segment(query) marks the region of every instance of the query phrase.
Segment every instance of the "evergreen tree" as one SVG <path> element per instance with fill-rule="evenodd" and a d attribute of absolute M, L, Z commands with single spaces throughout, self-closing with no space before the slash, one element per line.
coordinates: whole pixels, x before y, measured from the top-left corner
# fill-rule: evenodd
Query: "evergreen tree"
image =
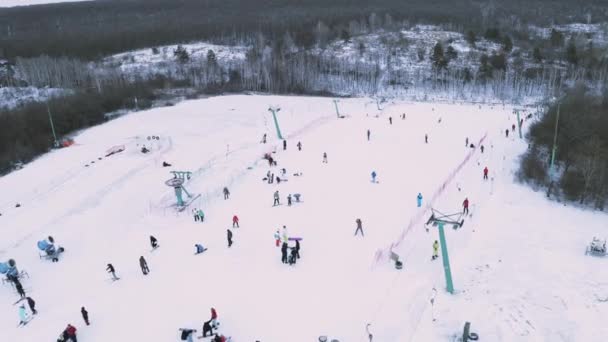
<path fill-rule="evenodd" d="M 475 47 L 476 41 L 477 39 L 475 33 L 471 30 L 469 30 L 466 35 L 466 40 L 469 44 L 471 47 Z"/>
<path fill-rule="evenodd" d="M 217 66 L 217 59 L 216 55 L 212 49 L 209 49 L 207 53 L 207 64 L 210 66 Z"/>
<path fill-rule="evenodd" d="M 507 67 L 507 59 L 505 54 L 503 53 L 495 53 L 489 58 L 490 63 L 494 69 L 506 71 Z"/>
<path fill-rule="evenodd" d="M 559 47 L 563 46 L 564 42 L 564 37 L 562 33 L 554 29 L 551 30 L 550 39 L 551 45 L 554 47 Z"/>
<path fill-rule="evenodd" d="M 513 44 L 511 38 L 507 35 L 505 35 L 502 40 L 502 45 L 503 51 L 507 52 L 507 53 L 511 52 L 513 48 Z"/>
<path fill-rule="evenodd" d="M 341 32 L 341 39 L 346 43 L 350 42 L 350 36 L 349 32 L 345 29 L 344 28 Z"/>
<path fill-rule="evenodd" d="M 533 51 L 533 59 L 538 63 L 542 62 L 543 58 L 541 51 L 539 47 L 535 47 Z"/>
<path fill-rule="evenodd" d="M 493 41 L 499 41 L 500 39 L 500 32 L 498 28 L 488 28 L 485 33 L 484 36 L 486 39 Z"/>
<path fill-rule="evenodd" d="M 435 69 L 440 70 L 447 67 L 448 61 L 445 56 L 443 47 L 441 43 L 442 42 L 437 42 L 434 48 L 433 47 L 433 52 L 430 59 L 432 64 Z"/>
<path fill-rule="evenodd" d="M 492 76 L 492 67 L 489 62 L 489 56 L 485 54 L 482 54 L 480 58 L 480 64 L 478 73 L 479 73 L 480 78 L 485 79 L 491 78 Z"/>
<path fill-rule="evenodd" d="M 174 55 L 179 63 L 183 64 L 189 61 L 190 60 L 190 56 L 186 49 L 181 45 L 177 45 L 179 46 L 174 50 Z"/>
<path fill-rule="evenodd" d="M 568 43 L 567 47 L 566 48 L 566 60 L 571 64 L 576 65 L 578 62 L 578 58 L 577 49 L 573 38 L 571 38 Z"/>
<path fill-rule="evenodd" d="M 450 61 L 457 58 L 458 56 L 458 54 L 454 47 L 450 45 L 450 46 L 447 47 L 445 55 L 448 60 L 449 61 Z"/>

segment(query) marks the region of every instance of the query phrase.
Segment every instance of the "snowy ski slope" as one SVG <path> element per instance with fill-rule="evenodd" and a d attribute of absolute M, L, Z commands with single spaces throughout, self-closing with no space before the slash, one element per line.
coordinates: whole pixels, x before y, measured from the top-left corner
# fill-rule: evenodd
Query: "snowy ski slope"
<path fill-rule="evenodd" d="M 71 2 L 94 1 L 92 0 L 1 0 L 0 3 L 0 7 L 8 7 L 25 6 L 56 3 L 67 2 Z"/>
<path fill-rule="evenodd" d="M 606 237 L 607 216 L 546 201 L 544 195 L 512 182 L 516 160 L 528 146 L 513 134 L 505 139 L 503 130 L 516 121 L 512 107 L 471 104 L 388 102 L 379 111 L 372 99 L 342 99 L 339 104 L 344 119 L 337 119 L 331 98 L 232 95 L 184 102 L 175 106 L 134 113 L 79 133 L 75 146 L 51 152 L 18 171 L 0 178 L 0 263 L 12 258 L 31 276 L 23 280 L 26 292 L 37 301 L 38 318 L 18 329 L 17 295 L 10 285 L 0 285 L 0 341 L 54 341 L 69 322 L 77 326 L 79 341 L 179 341 L 178 327 L 200 328 L 214 306 L 218 311 L 221 331 L 234 341 L 293 342 L 317 341 L 319 334 L 345 342 L 368 342 L 365 327 L 369 322 L 376 341 L 454 341 L 467 320 L 482 341 L 602 341 L 608 330 L 603 322 L 608 312 L 608 275 L 601 270 L 607 260 L 585 256 L 583 251 L 593 236 Z M 426 213 L 404 234 L 408 222 L 426 207 L 416 208 L 416 195 L 421 192 L 425 203 L 445 183 L 433 207 L 448 213 L 459 211 L 465 196 L 471 201 L 471 215 L 460 230 L 446 230 L 456 295 L 445 293 L 441 260 L 430 261 L 437 228 L 425 229 Z M 192 207 L 202 207 L 207 215 L 204 223 L 194 223 L 189 209 L 179 214 L 172 208 L 174 191 L 165 185 L 170 170 L 191 170 L 195 176 L 186 184 L 188 190 L 202 196 Z M 272 234 L 285 224 L 291 237 L 302 237 L 301 258 L 295 266 L 283 265 Z M 35 242 L 51 234 L 66 250 L 58 264 L 40 260 Z M 269 169 L 261 155 L 274 150 L 278 165 L 272 172 L 287 168 L 288 181 L 277 185 L 261 181 Z M 402 238 L 395 250 L 404 261 L 404 269 L 399 271 L 386 261 L 375 262 L 375 253 Z M 483 155 L 478 149 L 452 180 L 448 177 L 467 155 L 466 136 L 474 143 L 487 134 Z M 283 151 L 267 106 L 280 106 L 279 121 L 289 146 Z M 234 213 L 240 217 L 240 228 L 233 229 L 234 246 L 227 248 L 226 233 Z M 287 193 L 302 193 L 303 203 L 285 206 Z M 110 283 L 105 264 L 113 263 L 121 280 Z M 139 269 L 138 256 L 147 258 L 151 273 L 144 277 Z M 115 145 L 125 145 L 125 152 L 104 158 L 105 151 Z M 361 218 L 366 237 L 354 236 L 356 218 Z M 92 324 L 85 327 L 78 311 L 85 305 Z M 148 240 L 150 233 L 159 239 L 160 248 L 152 252 Z M 283 205 L 272 208 L 272 194 L 279 189 Z M 195 242 L 210 248 L 203 255 L 193 256 Z M 231 199 L 224 201 L 220 192 L 226 184 L 231 190 Z M 482 181 L 482 168 L 490 168 L 490 181 Z M 371 171 L 377 171 L 379 183 L 370 183 Z M 433 307 L 430 303 L 433 287 L 438 290 Z M 268 134 L 269 144 L 259 143 L 264 132 Z M 140 154 L 142 144 L 151 149 L 151 153 Z M 328 154 L 328 164 L 322 163 L 323 151 Z M 371 129 L 371 141 L 365 138 L 366 129 Z M 163 160 L 174 166 L 163 169 Z M 302 152 L 295 146 L 301 140 Z"/>

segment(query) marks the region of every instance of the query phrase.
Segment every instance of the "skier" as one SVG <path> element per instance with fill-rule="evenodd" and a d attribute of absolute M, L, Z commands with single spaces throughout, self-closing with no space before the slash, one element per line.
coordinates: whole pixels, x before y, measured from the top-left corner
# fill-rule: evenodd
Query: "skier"
<path fill-rule="evenodd" d="M 214 329 L 217 329 L 219 324 L 217 320 L 218 318 L 218 316 L 216 311 L 212 306 L 211 311 L 211 324 Z"/>
<path fill-rule="evenodd" d="M 372 171 L 371 175 L 372 179 L 372 182 L 375 183 L 376 183 L 376 177 L 377 175 L 375 171 Z"/>
<path fill-rule="evenodd" d="M 224 187 L 223 190 L 224 199 L 226 200 L 229 199 L 230 193 L 227 187 Z"/>
<path fill-rule="evenodd" d="M 232 219 L 232 225 L 233 229 L 234 227 L 239 228 L 239 219 L 237 215 L 234 215 Z"/>
<path fill-rule="evenodd" d="M 505 131 L 505 135 L 508 139 L 509 134 L 509 130 L 507 128 Z"/>
<path fill-rule="evenodd" d="M 516 127 L 515 124 L 512 124 L 512 131 L 514 132 Z"/>
<path fill-rule="evenodd" d="M 232 243 L 233 243 L 232 238 L 233 235 L 231 230 L 229 229 L 227 229 L 227 237 L 228 247 L 231 247 Z"/>
<path fill-rule="evenodd" d="M 463 200 L 463 214 L 465 214 L 465 215 L 469 213 L 469 202 L 468 198 L 465 198 L 464 202 Z"/>
<path fill-rule="evenodd" d="M 28 317 L 24 304 L 21 304 L 18 311 L 20 320 L 19 325 L 26 325 L 28 322 Z"/>
<path fill-rule="evenodd" d="M 149 273 L 149 270 L 147 262 L 142 255 L 141 257 L 140 255 L 139 262 L 140 266 L 143 274 L 146 275 Z"/>
<path fill-rule="evenodd" d="M 281 258 L 283 264 L 287 263 L 287 252 L 288 246 L 287 242 L 283 242 L 281 249 L 281 253 L 282 257 Z"/>
<path fill-rule="evenodd" d="M 77 342 L 76 331 L 77 329 L 73 326 L 70 324 L 69 323 L 63 333 L 63 339 L 64 341 Z"/>
<path fill-rule="evenodd" d="M 417 206 L 420 207 L 422 206 L 423 195 L 422 197 L 421 193 L 419 193 L 417 197 Z"/>
<path fill-rule="evenodd" d="M 373 334 L 371 333 L 369 328 L 371 325 L 369 322 L 366 326 L 366 331 L 368 335 L 369 342 L 372 342 L 373 340 Z"/>
<path fill-rule="evenodd" d="M 198 211 L 198 215 L 201 223 L 204 222 L 205 215 L 202 209 L 199 209 Z"/>
<path fill-rule="evenodd" d="M 156 249 L 158 246 L 158 242 L 156 238 L 154 236 L 150 235 L 150 241 L 152 249 Z"/>
<path fill-rule="evenodd" d="M 367 133 L 367 139 L 369 142 L 370 138 L 371 132 L 368 128 Z"/>
<path fill-rule="evenodd" d="M 90 324 L 89 320 L 88 311 L 84 308 L 86 307 L 82 307 L 81 310 L 81 314 L 83 318 L 83 319 L 87 326 L 91 325 Z"/>
<path fill-rule="evenodd" d="M 296 239 L 295 244 L 296 244 L 294 249 L 295 253 L 296 260 L 297 259 L 301 258 L 300 257 L 299 250 L 300 252 L 300 244 L 299 239 Z"/>
<path fill-rule="evenodd" d="M 484 151 L 484 145 L 481 145 L 480 148 L 482 154 Z"/>
<path fill-rule="evenodd" d="M 325 151 L 323 154 L 323 163 L 328 163 L 327 157 L 327 153 Z"/>
<path fill-rule="evenodd" d="M 429 144 L 428 143 L 428 134 L 425 134 L 425 143 Z"/>
<path fill-rule="evenodd" d="M 389 124 L 392 125 L 392 117 L 389 117 Z"/>
<path fill-rule="evenodd" d="M 195 254 L 200 254 L 202 253 L 207 249 L 202 246 L 204 245 L 199 244 L 195 244 L 196 251 Z"/>
<path fill-rule="evenodd" d="M 432 260 L 436 260 L 434 259 L 438 258 L 438 254 L 439 244 L 437 240 L 435 240 L 433 244 L 433 253 Z"/>
<path fill-rule="evenodd" d="M 26 296 L 26 294 L 20 281 L 16 280 L 13 282 L 15 283 L 15 287 L 18 293 L 21 298 L 25 298 Z"/>
<path fill-rule="evenodd" d="M 469 139 L 470 138 L 466 137 L 465 142 L 465 147 L 468 147 L 469 143 Z"/>
<path fill-rule="evenodd" d="M 283 226 L 282 236 L 282 240 L 283 242 L 287 242 L 289 241 L 289 237 L 286 226 Z"/>
<path fill-rule="evenodd" d="M 356 227 L 355 236 L 357 236 L 357 233 L 360 231 L 363 237 L 364 235 L 364 234 L 362 226 L 362 222 L 360 218 L 357 218 L 356 221 Z"/>
<path fill-rule="evenodd" d="M 115 269 L 113 265 L 110 263 L 108 263 L 107 266 L 106 270 L 112 275 L 112 280 L 119 280 L 115 273 Z"/>
<path fill-rule="evenodd" d="M 289 265 L 293 265 L 296 263 L 297 257 L 295 256 L 297 256 L 295 248 L 291 248 L 290 254 L 288 262 Z"/>
<path fill-rule="evenodd" d="M 287 197 L 287 201 L 289 207 L 290 206 L 292 205 L 292 197 L 290 193 Z"/>
<path fill-rule="evenodd" d="M 279 247 L 281 238 L 280 239 L 280 235 L 279 230 L 277 230 L 274 235 L 275 241 L 275 242 L 276 247 Z"/>
<path fill-rule="evenodd" d="M 283 150 L 286 150 L 287 146 L 287 144 L 286 140 L 283 140 Z"/>
<path fill-rule="evenodd" d="M 213 336 L 214 335 L 213 331 L 213 327 L 211 323 L 212 321 L 210 320 L 205 322 L 204 322 L 202 330 L 203 332 L 203 337 L 207 337 L 207 334 L 209 334 L 209 336 Z"/>
<path fill-rule="evenodd" d="M 273 206 L 275 206 L 280 205 L 279 198 L 279 192 L 278 190 L 274 192 L 274 199 Z"/>
<path fill-rule="evenodd" d="M 199 217 L 198 211 L 197 209 L 193 209 L 192 212 L 194 219 L 195 222 L 198 222 L 200 219 L 200 215 Z"/>
<path fill-rule="evenodd" d="M 483 179 L 486 180 L 488 179 L 488 174 L 489 170 L 488 170 L 487 166 L 486 166 L 483 171 Z"/>
<path fill-rule="evenodd" d="M 297 145 L 298 150 L 301 151 L 302 147 L 302 146 L 301 142 L 298 142 Z"/>
<path fill-rule="evenodd" d="M 35 308 L 35 304 L 36 304 L 34 300 L 30 297 L 26 297 L 26 299 L 28 303 L 28 305 L 33 315 L 35 315 L 37 314 L 37 310 Z"/>

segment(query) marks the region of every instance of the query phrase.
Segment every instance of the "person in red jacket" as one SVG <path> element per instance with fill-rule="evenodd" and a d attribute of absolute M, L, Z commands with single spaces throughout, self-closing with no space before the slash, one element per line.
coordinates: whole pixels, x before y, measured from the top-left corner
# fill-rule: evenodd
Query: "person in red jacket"
<path fill-rule="evenodd" d="M 232 221 L 233 226 L 232 224 L 233 229 L 235 227 L 239 228 L 239 219 L 237 215 L 234 215 Z"/>
<path fill-rule="evenodd" d="M 217 329 L 218 321 L 217 323 L 217 318 L 218 316 L 216 311 L 212 306 L 211 311 L 211 324 L 213 327 L 213 328 Z"/>
<path fill-rule="evenodd" d="M 76 328 L 70 324 L 68 324 L 61 337 L 63 341 L 77 342 L 76 332 Z"/>
<path fill-rule="evenodd" d="M 483 179 L 486 180 L 488 179 L 488 171 L 489 171 L 487 167 L 488 166 L 486 166 L 483 171 Z"/>
<path fill-rule="evenodd" d="M 463 214 L 468 214 L 469 212 L 469 202 L 468 198 L 464 198 L 466 199 L 463 202 Z"/>

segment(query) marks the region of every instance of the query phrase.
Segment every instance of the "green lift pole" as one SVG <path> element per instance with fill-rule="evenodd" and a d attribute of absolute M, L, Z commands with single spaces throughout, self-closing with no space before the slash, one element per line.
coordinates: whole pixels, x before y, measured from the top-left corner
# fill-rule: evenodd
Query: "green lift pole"
<path fill-rule="evenodd" d="M 449 261 L 447 246 L 444 230 L 444 222 L 438 221 L 438 228 L 440 240 L 444 270 L 446 283 L 446 289 L 450 294 L 454 293 L 451 271 Z"/>
<path fill-rule="evenodd" d="M 520 118 L 520 114 L 519 111 L 516 111 L 517 117 L 517 124 L 519 128 L 518 130 L 520 139 L 522 139 L 522 126 Z"/>
<path fill-rule="evenodd" d="M 332 101 L 334 102 L 337 115 L 338 118 L 340 118 L 340 116 L 338 106 L 338 101 L 339 100 L 335 99 Z"/>
<path fill-rule="evenodd" d="M 48 102 L 46 103 L 47 107 L 47 112 L 48 114 L 51 127 L 54 140 L 54 146 L 57 147 L 59 146 L 58 142 L 54 125 L 52 118 L 52 116 Z"/>
<path fill-rule="evenodd" d="M 554 169 L 554 165 L 555 157 L 557 146 L 556 141 L 557 143 L 557 136 L 559 119 L 560 111 L 560 105 L 558 104 L 557 110 L 557 114 L 555 126 L 554 137 L 552 150 L 550 167 L 552 171 Z"/>
<path fill-rule="evenodd" d="M 284 139 L 281 133 L 276 115 L 276 113 L 280 111 L 280 108 L 275 108 L 271 107 L 270 106 L 269 111 L 271 111 L 273 116 L 275 126 L 277 133 L 278 139 L 282 140 Z"/>

